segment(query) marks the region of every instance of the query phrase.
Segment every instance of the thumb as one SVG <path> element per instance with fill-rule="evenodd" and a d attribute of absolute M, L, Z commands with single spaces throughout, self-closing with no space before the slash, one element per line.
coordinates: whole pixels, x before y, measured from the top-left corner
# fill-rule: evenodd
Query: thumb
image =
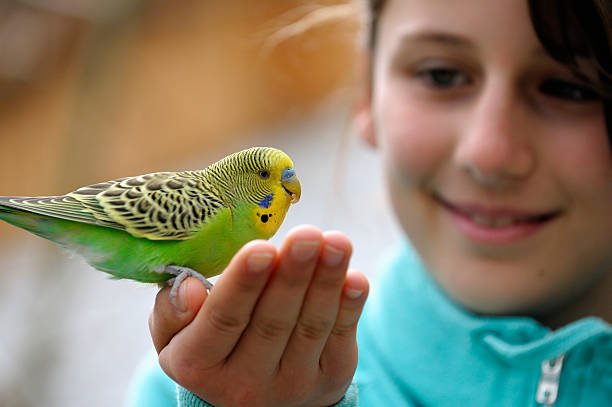
<path fill-rule="evenodd" d="M 170 287 L 166 287 L 159 291 L 156 297 L 155 303 L 149 317 L 149 327 L 154 345 L 159 354 L 163 348 L 165 348 L 174 336 L 192 321 L 207 297 L 207 291 L 205 287 L 197 278 L 190 277 L 183 281 L 178 290 L 175 301 L 176 305 L 171 302 L 169 297 L 170 291 Z"/>

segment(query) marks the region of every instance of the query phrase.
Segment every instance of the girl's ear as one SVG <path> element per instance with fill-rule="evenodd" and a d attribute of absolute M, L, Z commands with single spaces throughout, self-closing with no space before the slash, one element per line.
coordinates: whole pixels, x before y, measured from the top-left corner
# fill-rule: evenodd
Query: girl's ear
<path fill-rule="evenodd" d="M 354 127 L 360 138 L 372 147 L 377 147 L 372 114 L 372 88 L 371 61 L 369 52 L 360 55 L 358 63 L 359 69 L 358 75 L 359 87 L 356 102 L 354 108 Z"/>

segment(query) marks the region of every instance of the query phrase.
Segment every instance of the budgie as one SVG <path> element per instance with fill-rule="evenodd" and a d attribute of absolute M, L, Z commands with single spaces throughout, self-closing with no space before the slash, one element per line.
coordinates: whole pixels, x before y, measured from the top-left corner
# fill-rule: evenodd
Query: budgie
<path fill-rule="evenodd" d="M 82 257 L 94 268 L 108 273 L 115 278 L 162 284 L 168 282 L 172 284 L 171 298 L 175 298 L 180 282 L 190 275 L 199 278 L 208 288 L 213 287 L 206 278 L 220 274 L 236 252 L 250 240 L 271 238 L 281 225 L 290 205 L 300 199 L 301 187 L 289 156 L 276 148 L 254 147 L 228 156 L 200 171 L 160 172 L 113 180 L 83 187 L 62 196 L 32 197 L 0 197 L 0 219 L 57 243 Z"/>

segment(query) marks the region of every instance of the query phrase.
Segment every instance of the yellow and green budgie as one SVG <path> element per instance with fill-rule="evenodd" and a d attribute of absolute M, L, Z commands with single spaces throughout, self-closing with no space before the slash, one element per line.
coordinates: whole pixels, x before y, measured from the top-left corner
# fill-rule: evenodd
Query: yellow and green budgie
<path fill-rule="evenodd" d="M 191 275 L 200 279 L 210 288 L 207 278 L 221 273 L 234 254 L 249 240 L 271 238 L 283 221 L 289 206 L 299 200 L 302 191 L 290 158 L 283 151 L 266 147 L 254 147 L 228 156 L 200 171 L 160 172 L 113 180 L 83 187 L 62 196 L 34 197 L 0 197 L 0 219 L 57 243 L 83 257 L 92 266 L 117 278 L 150 283 L 163 283 L 174 278 L 171 298 L 175 297 L 178 287 L 183 279 Z"/>

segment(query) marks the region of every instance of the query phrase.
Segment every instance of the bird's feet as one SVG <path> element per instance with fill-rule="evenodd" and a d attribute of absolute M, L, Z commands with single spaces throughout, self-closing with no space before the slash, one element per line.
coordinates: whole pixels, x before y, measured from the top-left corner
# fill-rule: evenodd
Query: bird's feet
<path fill-rule="evenodd" d="M 188 277 L 195 277 L 203 283 L 207 290 L 212 289 L 213 285 L 210 281 L 206 279 L 203 275 L 192 269 L 186 267 L 171 265 L 169 265 L 161 268 L 160 272 L 163 273 L 171 274 L 175 276 L 167 281 L 167 284 L 172 286 L 170 293 L 170 300 L 172 304 L 176 305 L 175 301 L 178 290 L 183 281 Z"/>

